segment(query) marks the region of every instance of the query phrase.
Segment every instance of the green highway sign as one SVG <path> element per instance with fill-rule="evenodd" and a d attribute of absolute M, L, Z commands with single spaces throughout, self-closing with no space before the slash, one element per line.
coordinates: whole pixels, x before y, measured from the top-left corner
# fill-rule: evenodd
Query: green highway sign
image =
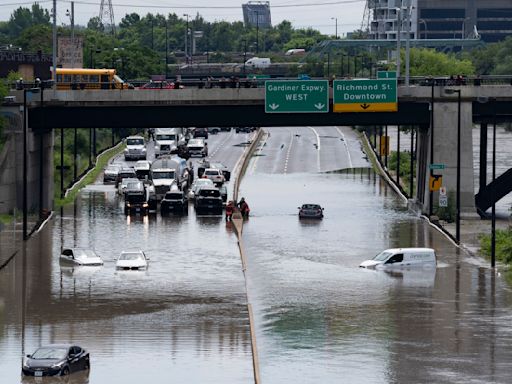
<path fill-rule="evenodd" d="M 396 71 L 378 71 L 377 74 L 377 79 L 396 79 L 397 75 Z"/>
<path fill-rule="evenodd" d="M 429 167 L 430 170 L 440 170 L 445 169 L 445 164 L 439 163 L 432 163 L 434 164 L 430 164 Z"/>
<path fill-rule="evenodd" d="M 395 112 L 398 110 L 397 97 L 397 78 L 393 79 L 371 79 L 349 80 L 336 80 L 333 84 L 333 112 Z"/>
<path fill-rule="evenodd" d="M 329 113 L 329 85 L 327 80 L 267 80 L 265 83 L 265 113 Z"/>

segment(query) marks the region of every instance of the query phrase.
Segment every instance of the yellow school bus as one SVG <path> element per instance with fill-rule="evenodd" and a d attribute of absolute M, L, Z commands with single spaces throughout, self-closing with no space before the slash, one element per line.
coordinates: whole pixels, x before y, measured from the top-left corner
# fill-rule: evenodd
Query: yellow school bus
<path fill-rule="evenodd" d="M 58 90 L 71 89 L 129 89 L 129 84 L 123 81 L 116 73 L 116 69 L 98 69 L 76 68 L 56 68 L 56 72 L 57 80 L 56 84 Z"/>

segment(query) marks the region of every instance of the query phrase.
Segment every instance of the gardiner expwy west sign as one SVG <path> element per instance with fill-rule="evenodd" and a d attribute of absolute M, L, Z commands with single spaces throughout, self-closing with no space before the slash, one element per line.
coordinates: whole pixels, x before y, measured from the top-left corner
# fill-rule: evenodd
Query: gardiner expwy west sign
<path fill-rule="evenodd" d="M 359 80 L 336 80 L 333 84 L 333 112 L 394 112 L 398 110 L 397 103 L 397 79 L 361 79 Z"/>
<path fill-rule="evenodd" d="M 327 80 L 303 80 L 299 81 L 277 80 L 267 80 L 265 83 L 265 113 L 325 113 L 329 112 L 329 85 Z"/>

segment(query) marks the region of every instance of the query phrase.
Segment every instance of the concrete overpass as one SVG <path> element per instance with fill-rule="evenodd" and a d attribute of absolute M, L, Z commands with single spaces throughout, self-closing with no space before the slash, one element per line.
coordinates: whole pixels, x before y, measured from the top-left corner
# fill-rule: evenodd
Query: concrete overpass
<path fill-rule="evenodd" d="M 462 86 L 433 86 L 398 87 L 399 105 L 398 112 L 348 113 L 332 113 L 332 91 L 330 112 L 322 114 L 266 114 L 264 110 L 265 96 L 263 88 L 231 88 L 163 90 L 154 91 L 142 90 L 99 90 L 59 91 L 47 90 L 28 101 L 28 126 L 34 132 L 45 132 L 50 135 L 53 128 L 142 128 L 180 126 L 259 126 L 263 127 L 344 125 L 349 126 L 398 125 L 412 125 L 418 127 L 418 185 L 416 198 L 423 211 L 427 212 L 429 203 L 428 168 L 430 161 L 431 122 L 433 122 L 434 141 L 433 150 L 435 163 L 444 163 L 443 182 L 449 193 L 455 191 L 456 181 L 456 158 L 458 113 L 460 108 L 462 133 L 461 138 L 461 207 L 463 212 L 475 212 L 474 193 L 472 128 L 474 123 L 488 124 L 493 122 L 512 121 L 512 85 Z M 23 99 L 23 91 L 14 91 L 11 95 L 17 100 L 9 107 L 17 109 Z M 461 90 L 461 102 L 459 107 L 457 94 L 446 94 L 446 88 Z"/>

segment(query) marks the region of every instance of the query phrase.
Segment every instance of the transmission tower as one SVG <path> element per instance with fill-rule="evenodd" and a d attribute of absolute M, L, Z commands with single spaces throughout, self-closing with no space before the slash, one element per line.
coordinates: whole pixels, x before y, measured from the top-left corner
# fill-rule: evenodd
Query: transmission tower
<path fill-rule="evenodd" d="M 100 23 L 105 31 L 111 32 L 115 36 L 115 25 L 113 8 L 112 4 L 112 0 L 101 0 L 99 16 Z"/>
<path fill-rule="evenodd" d="M 371 0 L 367 0 L 365 3 L 365 7 L 363 17 L 361 24 L 361 31 L 363 31 L 369 33 L 370 29 L 371 8 L 372 4 L 368 4 L 374 2 Z"/>

